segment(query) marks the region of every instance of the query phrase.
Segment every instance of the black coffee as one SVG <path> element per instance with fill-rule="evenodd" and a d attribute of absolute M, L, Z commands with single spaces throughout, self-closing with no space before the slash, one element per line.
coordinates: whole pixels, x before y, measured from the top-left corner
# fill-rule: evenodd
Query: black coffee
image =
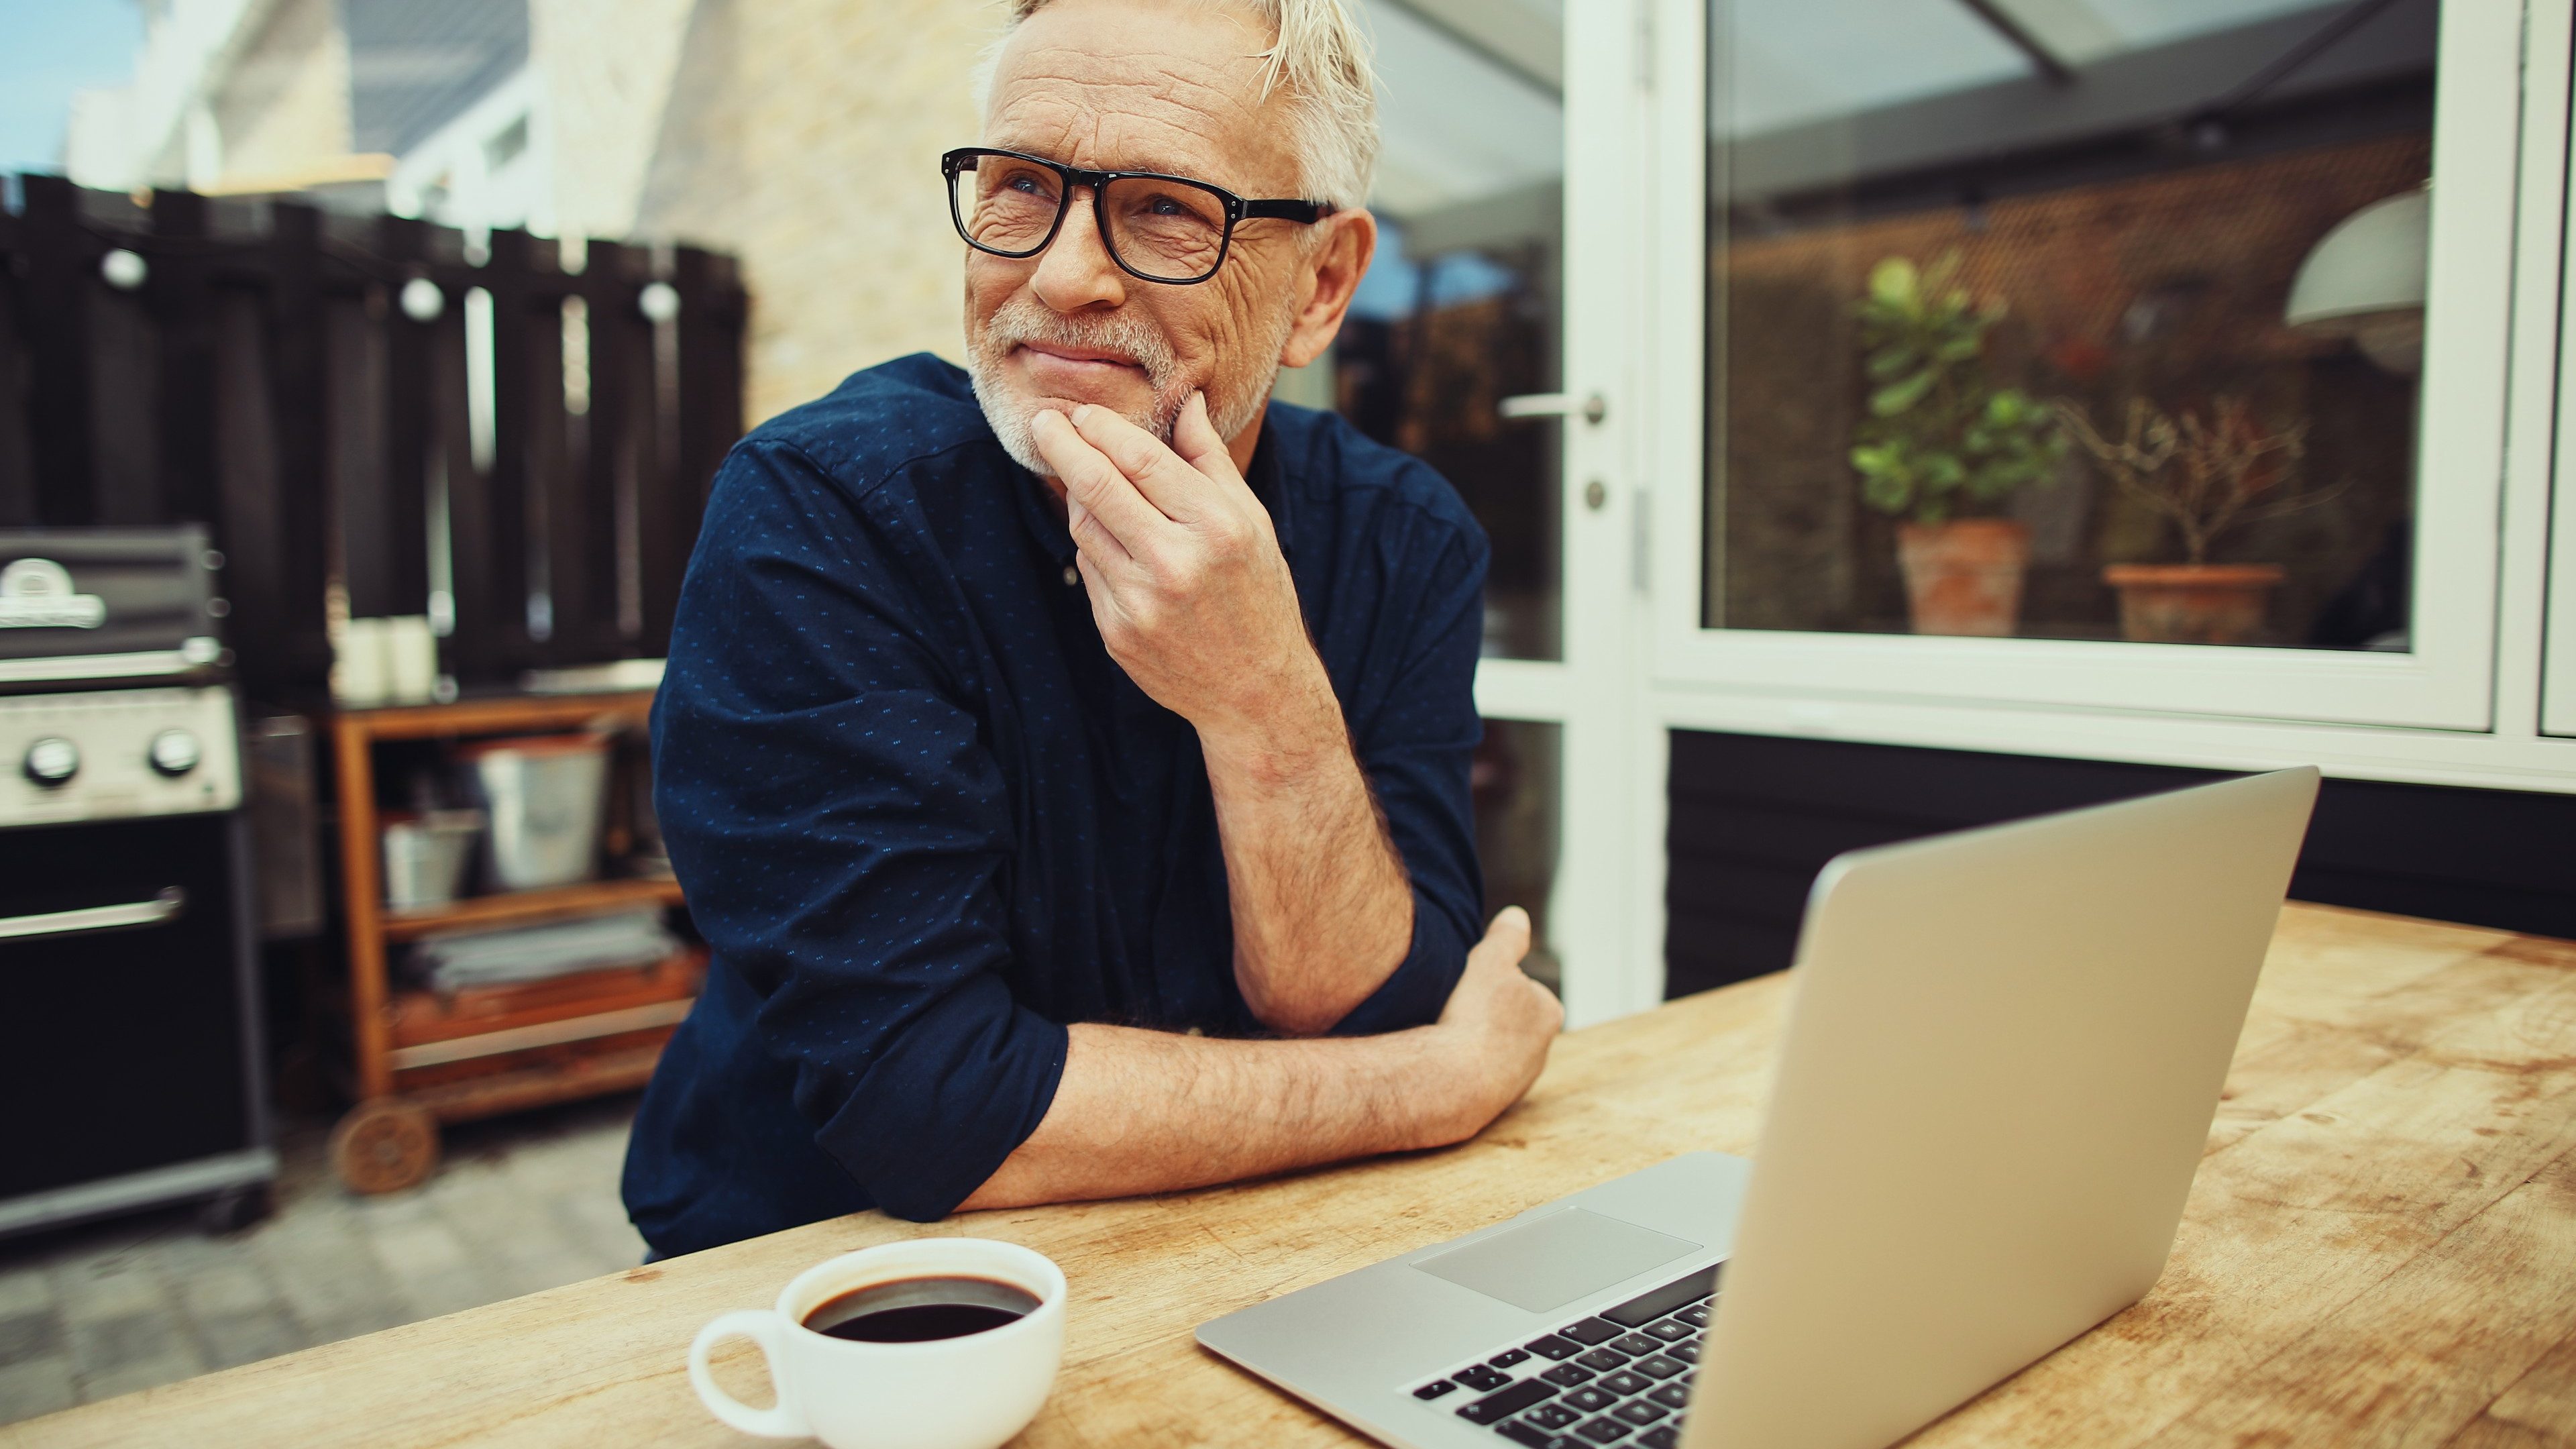
<path fill-rule="evenodd" d="M 829 1299 L 804 1316 L 804 1327 L 830 1336 L 866 1342 L 913 1342 L 960 1337 L 1001 1327 L 1038 1308 L 1040 1300 L 1016 1285 L 979 1277 L 956 1276 L 907 1279 L 867 1286 Z"/>

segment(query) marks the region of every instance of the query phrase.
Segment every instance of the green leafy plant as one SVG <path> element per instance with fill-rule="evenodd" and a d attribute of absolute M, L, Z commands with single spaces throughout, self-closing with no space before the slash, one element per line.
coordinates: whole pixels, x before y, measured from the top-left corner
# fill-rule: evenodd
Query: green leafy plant
<path fill-rule="evenodd" d="M 1959 258 L 1953 251 L 1923 269 L 1905 257 L 1886 257 L 1870 271 L 1867 294 L 1856 306 L 1870 391 L 1867 417 L 1856 430 L 1849 456 L 1868 506 L 1930 526 L 1957 515 L 1996 511 L 2017 489 L 2054 480 L 2068 450 L 2056 413 L 2019 389 L 1995 385 L 1985 356 L 1990 332 L 2008 313 L 2000 299 L 1979 308 L 1956 280 Z"/>

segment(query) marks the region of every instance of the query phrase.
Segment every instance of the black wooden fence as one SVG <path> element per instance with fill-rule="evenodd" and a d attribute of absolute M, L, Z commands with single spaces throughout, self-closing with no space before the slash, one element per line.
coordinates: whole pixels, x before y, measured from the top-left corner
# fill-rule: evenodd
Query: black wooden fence
<path fill-rule="evenodd" d="M 699 250 L 591 243 L 580 271 L 565 271 L 553 241 L 496 231 L 478 263 L 459 232 L 408 219 L 336 214 L 299 204 L 158 191 L 136 197 L 82 190 L 57 177 L 25 176 L 0 214 L 0 528 L 206 522 L 225 555 L 230 635 L 246 685 L 277 698 L 318 693 L 328 677 L 327 609 L 336 589 L 353 617 L 424 614 L 449 624 L 441 667 L 468 685 L 512 682 L 525 669 L 661 655 L 711 473 L 742 429 L 741 348 L 747 305 L 731 258 Z"/>

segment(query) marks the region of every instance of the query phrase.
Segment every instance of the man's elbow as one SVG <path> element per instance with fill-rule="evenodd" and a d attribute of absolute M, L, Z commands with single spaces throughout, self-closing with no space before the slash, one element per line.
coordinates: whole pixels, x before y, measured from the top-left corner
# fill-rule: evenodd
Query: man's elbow
<path fill-rule="evenodd" d="M 1247 992 L 1247 1003 L 1255 1019 L 1271 1031 L 1285 1037 L 1312 1038 L 1326 1036 L 1358 1003 L 1358 998 L 1348 1002 L 1303 1000 L 1292 997 L 1275 1001 L 1256 998 Z"/>
<path fill-rule="evenodd" d="M 1263 1027 L 1286 1037 L 1321 1037 L 1329 1034 L 1391 977 L 1401 958 L 1369 981 L 1341 983 L 1337 989 L 1309 983 L 1278 985 L 1253 972 L 1238 971 L 1238 983 L 1250 1013 Z"/>

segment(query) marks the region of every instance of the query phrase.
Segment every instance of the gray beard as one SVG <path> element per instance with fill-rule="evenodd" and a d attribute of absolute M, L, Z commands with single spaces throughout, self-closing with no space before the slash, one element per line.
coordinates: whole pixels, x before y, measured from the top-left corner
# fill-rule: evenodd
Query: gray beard
<path fill-rule="evenodd" d="M 974 394 L 998 440 L 1017 464 L 1042 477 L 1054 473 L 1034 444 L 1030 422 L 1041 406 L 1006 380 L 1005 363 L 1014 347 L 1031 342 L 1110 350 L 1131 358 L 1145 371 L 1155 396 L 1150 413 L 1122 415 L 1169 446 L 1188 395 L 1177 383 L 1178 362 L 1161 334 L 1140 318 L 1120 313 L 1080 318 L 1064 316 L 1027 297 L 1015 297 L 998 310 L 969 348 L 968 369 Z M 1210 420 L 1219 437 L 1230 441 L 1258 418 L 1276 380 L 1279 354 L 1294 318 L 1283 314 L 1261 354 L 1268 359 L 1255 384 L 1236 396 L 1209 395 Z"/>

